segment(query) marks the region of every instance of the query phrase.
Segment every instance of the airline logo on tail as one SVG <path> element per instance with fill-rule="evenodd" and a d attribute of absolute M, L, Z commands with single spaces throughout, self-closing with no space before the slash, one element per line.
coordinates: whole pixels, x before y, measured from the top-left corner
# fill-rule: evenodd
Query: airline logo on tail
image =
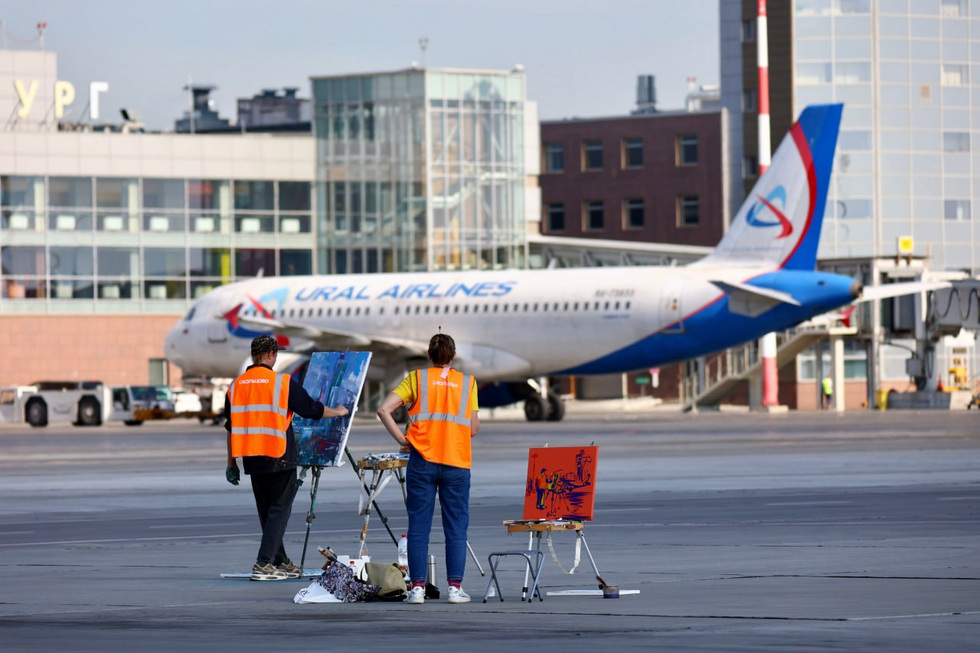
<path fill-rule="evenodd" d="M 781 231 L 775 238 L 776 240 L 788 237 L 793 233 L 793 225 L 784 213 L 786 205 L 786 188 L 780 184 L 765 197 L 757 194 L 757 200 L 748 211 L 745 222 L 755 228 L 781 227 Z M 767 210 L 775 217 L 777 221 L 768 221 L 761 219 L 761 215 Z M 775 206 L 776 201 L 780 206 Z"/>
<path fill-rule="evenodd" d="M 256 313 L 267 319 L 272 319 L 274 310 L 282 308 L 288 296 L 289 288 L 285 286 L 276 289 L 256 299 L 249 295 L 246 296 Z M 223 314 L 229 333 L 235 337 L 249 339 L 269 332 L 266 331 L 256 331 L 248 329 L 241 325 L 239 321 L 239 316 L 244 304 L 239 302 L 235 307 Z M 276 335 L 280 346 L 288 346 L 288 338 Z"/>

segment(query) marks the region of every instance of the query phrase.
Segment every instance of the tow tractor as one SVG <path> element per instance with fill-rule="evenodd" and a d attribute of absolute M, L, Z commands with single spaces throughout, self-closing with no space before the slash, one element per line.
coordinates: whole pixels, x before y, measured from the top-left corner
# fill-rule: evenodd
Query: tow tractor
<path fill-rule="evenodd" d="M 22 386 L 11 386 L 0 388 L 0 423 L 27 423 L 34 427 L 42 427 L 52 423 L 71 423 L 81 426 L 98 426 L 105 422 L 121 421 L 127 425 L 136 426 L 148 420 L 172 418 L 175 414 L 173 400 L 169 388 L 153 386 L 108 386 L 96 381 L 44 381 Z"/>

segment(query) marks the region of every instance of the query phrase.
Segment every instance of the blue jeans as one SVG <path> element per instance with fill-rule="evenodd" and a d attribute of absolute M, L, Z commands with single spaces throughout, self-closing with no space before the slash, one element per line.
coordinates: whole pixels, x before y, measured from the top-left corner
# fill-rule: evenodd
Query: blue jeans
<path fill-rule="evenodd" d="M 407 509 L 409 521 L 408 540 L 408 557 L 410 577 L 413 583 L 424 583 L 427 576 L 428 548 L 437 491 L 439 497 L 446 548 L 446 569 L 448 582 L 462 581 L 466 563 L 469 495 L 470 487 L 470 470 L 427 461 L 413 449 L 410 455 L 406 477 Z"/>

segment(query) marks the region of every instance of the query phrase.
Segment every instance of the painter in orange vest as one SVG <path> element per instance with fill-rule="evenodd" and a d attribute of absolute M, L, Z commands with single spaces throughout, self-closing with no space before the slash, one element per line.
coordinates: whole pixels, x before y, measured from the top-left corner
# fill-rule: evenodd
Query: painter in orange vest
<path fill-rule="evenodd" d="M 350 411 L 344 406 L 330 408 L 311 398 L 300 383 L 287 375 L 272 371 L 280 348 L 275 338 L 269 335 L 262 335 L 253 339 L 251 346 L 252 365 L 231 384 L 226 397 L 225 410 L 228 455 L 226 473 L 227 480 L 234 485 L 239 484 L 239 470 L 235 459 L 241 457 L 245 473 L 250 477 L 262 531 L 262 539 L 251 576 L 251 580 L 282 580 L 301 577 L 303 571 L 291 562 L 284 549 L 283 539 L 296 489 L 297 454 L 291 420 L 294 413 L 309 419 L 344 416 Z"/>
<path fill-rule="evenodd" d="M 428 349 L 431 366 L 409 374 L 396 389 L 385 398 L 378 410 L 379 417 L 391 436 L 410 453 L 406 477 L 407 510 L 409 520 L 408 541 L 409 572 L 412 584 L 406 603 L 424 604 L 429 541 L 436 498 L 438 493 L 445 539 L 449 603 L 466 603 L 471 600 L 461 587 L 466 562 L 471 460 L 471 439 L 479 429 L 476 379 L 450 367 L 456 354 L 453 338 L 441 332 L 431 338 Z M 409 428 L 404 435 L 392 416 L 392 412 L 403 405 L 408 405 Z"/>

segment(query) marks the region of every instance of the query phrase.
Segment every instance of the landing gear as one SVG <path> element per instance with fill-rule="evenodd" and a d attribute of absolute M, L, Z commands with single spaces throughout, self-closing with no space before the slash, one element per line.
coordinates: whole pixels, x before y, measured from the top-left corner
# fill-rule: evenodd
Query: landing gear
<path fill-rule="evenodd" d="M 564 402 L 558 394 L 553 392 L 549 392 L 547 400 L 549 410 L 547 417 L 547 421 L 560 421 L 563 419 L 565 412 L 565 406 Z"/>
<path fill-rule="evenodd" d="M 524 411 L 526 419 L 531 422 L 540 421 L 560 421 L 563 419 L 565 412 L 564 402 L 558 394 L 554 392 L 548 392 L 547 399 L 538 393 L 533 394 L 525 399 L 524 407 Z"/>
<path fill-rule="evenodd" d="M 547 404 L 544 398 L 539 394 L 530 395 L 525 401 L 524 406 L 524 411 L 527 421 L 532 422 L 544 420 L 548 412 L 547 408 Z"/>

